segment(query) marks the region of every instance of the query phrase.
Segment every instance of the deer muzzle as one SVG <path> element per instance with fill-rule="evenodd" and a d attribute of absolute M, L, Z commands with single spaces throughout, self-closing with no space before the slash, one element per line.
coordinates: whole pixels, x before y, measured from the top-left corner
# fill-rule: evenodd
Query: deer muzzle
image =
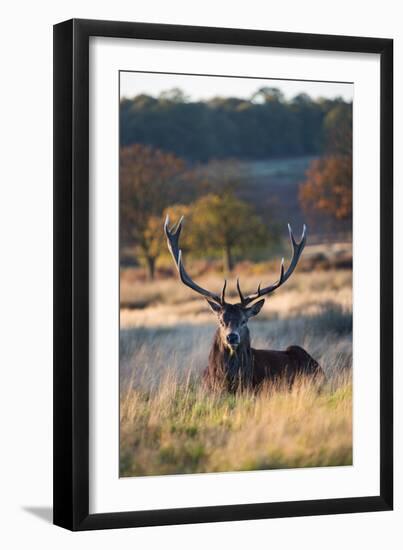
<path fill-rule="evenodd" d="M 232 348 L 236 348 L 240 343 L 240 337 L 238 333 L 236 332 L 232 332 L 227 335 L 227 341 L 228 345 Z"/>

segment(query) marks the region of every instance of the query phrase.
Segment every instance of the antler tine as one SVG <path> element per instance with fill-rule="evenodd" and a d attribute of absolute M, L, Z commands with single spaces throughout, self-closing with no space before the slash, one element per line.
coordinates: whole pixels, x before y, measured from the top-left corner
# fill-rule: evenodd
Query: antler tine
<path fill-rule="evenodd" d="M 225 303 L 225 293 L 227 284 L 227 280 L 225 278 L 224 283 L 221 295 L 221 304 L 224 305 Z"/>
<path fill-rule="evenodd" d="M 284 270 L 284 257 L 282 260 L 280 270 L 280 276 L 277 282 L 269 286 L 262 289 L 261 290 L 260 283 L 257 290 L 254 294 L 249 295 L 242 300 L 241 298 L 242 305 L 247 305 L 258 298 L 271 293 L 285 283 L 292 274 L 296 267 L 306 243 L 306 225 L 304 224 L 300 241 L 298 244 L 294 237 L 290 224 L 288 224 L 289 235 L 293 251 L 291 262 L 286 272 Z"/>
<path fill-rule="evenodd" d="M 168 247 L 175 261 L 177 267 L 179 270 L 179 266 L 178 262 L 180 249 L 179 248 L 179 239 L 182 228 L 182 223 L 184 218 L 183 215 L 175 225 L 169 230 L 169 215 L 167 214 L 164 225 L 164 231 L 167 238 Z"/>
<path fill-rule="evenodd" d="M 244 301 L 245 299 L 241 290 L 240 286 L 239 277 L 237 279 L 237 289 L 240 299 L 242 305 L 244 305 Z"/>
<path fill-rule="evenodd" d="M 182 257 L 182 252 L 179 246 L 179 239 L 182 228 L 183 216 L 180 218 L 179 222 L 170 229 L 169 228 L 169 217 L 167 214 L 164 225 L 164 230 L 167 240 L 167 244 L 179 273 L 182 282 L 191 289 L 205 297 L 214 301 L 220 305 L 224 305 L 224 300 L 226 284 L 226 281 L 225 281 L 221 296 L 222 297 L 203 288 L 193 281 L 186 271 L 183 264 Z"/>

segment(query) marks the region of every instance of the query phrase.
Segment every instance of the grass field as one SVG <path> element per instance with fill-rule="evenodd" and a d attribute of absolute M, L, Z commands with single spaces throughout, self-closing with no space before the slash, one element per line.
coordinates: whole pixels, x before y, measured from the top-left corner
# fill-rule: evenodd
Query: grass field
<path fill-rule="evenodd" d="M 215 328 L 215 320 L 204 301 L 182 286 L 177 279 L 169 278 L 150 283 L 134 279 L 133 273 L 124 273 L 121 279 L 122 302 L 131 304 L 130 309 L 121 308 L 120 375 L 121 379 L 120 414 L 120 476 L 137 476 L 205 472 L 344 465 L 352 464 L 352 361 L 351 270 L 331 270 L 312 273 L 299 272 L 274 296 L 268 299 L 260 315 L 249 323 L 254 348 L 283 349 L 292 344 L 301 345 L 325 368 L 327 383 L 319 390 L 306 380 L 299 380 L 290 391 L 282 387 L 268 386 L 258 394 L 213 395 L 201 389 L 200 376 L 207 363 L 208 352 Z M 241 281 L 246 290 L 252 290 L 260 280 L 275 280 L 275 273 L 258 274 L 255 265 L 253 272 L 243 272 Z M 209 273 L 197 280 L 217 291 L 222 283 L 222 276 Z"/>

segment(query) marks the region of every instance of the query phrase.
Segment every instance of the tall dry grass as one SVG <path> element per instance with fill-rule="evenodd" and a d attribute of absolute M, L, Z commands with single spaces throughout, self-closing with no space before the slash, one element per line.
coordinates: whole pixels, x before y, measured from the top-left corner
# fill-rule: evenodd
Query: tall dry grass
<path fill-rule="evenodd" d="M 136 476 L 267 469 L 345 465 L 352 464 L 352 390 L 350 374 L 347 370 L 334 377 L 320 390 L 309 381 L 300 379 L 290 391 L 286 388 L 266 386 L 259 394 L 221 395 L 207 393 L 189 377 L 183 381 L 169 373 L 154 392 L 146 392 L 132 386 L 124 386 L 121 397 L 120 476 Z"/>
<path fill-rule="evenodd" d="M 147 328 L 123 330 L 121 336 L 121 393 L 120 476 L 154 475 L 203 472 L 343 465 L 352 464 L 351 315 L 339 309 L 329 307 L 317 315 L 257 322 L 251 328 L 253 346 L 260 348 L 284 348 L 292 342 L 302 345 L 322 364 L 327 376 L 327 382 L 320 390 L 307 380 L 301 380 L 290 390 L 280 387 L 268 387 L 258 394 L 223 395 L 219 396 L 203 391 L 200 382 L 200 375 L 207 362 L 207 354 L 215 326 L 203 325 L 177 325 L 173 327 Z"/>
<path fill-rule="evenodd" d="M 311 273 L 299 272 L 273 296 L 267 299 L 261 314 L 249 323 L 253 347 L 263 349 L 284 349 L 291 344 L 303 346 L 324 368 L 327 378 L 326 383 L 320 390 L 309 381 L 302 379 L 291 388 L 267 386 L 259 394 L 217 395 L 205 392 L 200 383 L 201 374 L 206 366 L 210 345 L 215 329 L 215 320 L 205 301 L 181 285 L 177 279 L 163 279 L 155 282 L 135 281 L 123 273 L 121 284 L 123 302 L 131 303 L 132 309 L 121 309 L 120 358 L 120 476 L 131 476 L 343 465 L 352 464 L 352 307 L 351 270 L 328 270 Z M 255 288 L 260 280 L 275 281 L 276 275 L 244 272 L 240 280 L 246 292 Z M 197 280 L 213 290 L 218 290 L 222 284 L 222 275 L 208 273 Z M 232 284 L 227 297 L 236 299 L 235 289 Z"/>

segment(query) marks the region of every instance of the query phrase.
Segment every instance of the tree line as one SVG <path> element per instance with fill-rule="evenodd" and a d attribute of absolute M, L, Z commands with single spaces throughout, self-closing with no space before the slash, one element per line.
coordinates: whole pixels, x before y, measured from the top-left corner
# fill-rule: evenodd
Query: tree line
<path fill-rule="evenodd" d="M 259 88 L 249 99 L 233 97 L 217 97 L 204 101 L 190 101 L 180 89 L 173 89 L 165 92 L 156 97 L 144 94 L 122 99 L 120 105 L 120 132 L 121 146 L 125 147 L 135 143 L 140 143 L 172 153 L 191 162 L 204 162 L 209 159 L 236 158 L 248 160 L 266 159 L 272 157 L 304 155 L 321 155 L 325 150 L 326 135 L 325 120 L 331 112 L 338 108 L 351 109 L 351 104 L 340 98 L 332 99 L 312 99 L 309 95 L 302 93 L 287 101 L 278 88 Z"/>

